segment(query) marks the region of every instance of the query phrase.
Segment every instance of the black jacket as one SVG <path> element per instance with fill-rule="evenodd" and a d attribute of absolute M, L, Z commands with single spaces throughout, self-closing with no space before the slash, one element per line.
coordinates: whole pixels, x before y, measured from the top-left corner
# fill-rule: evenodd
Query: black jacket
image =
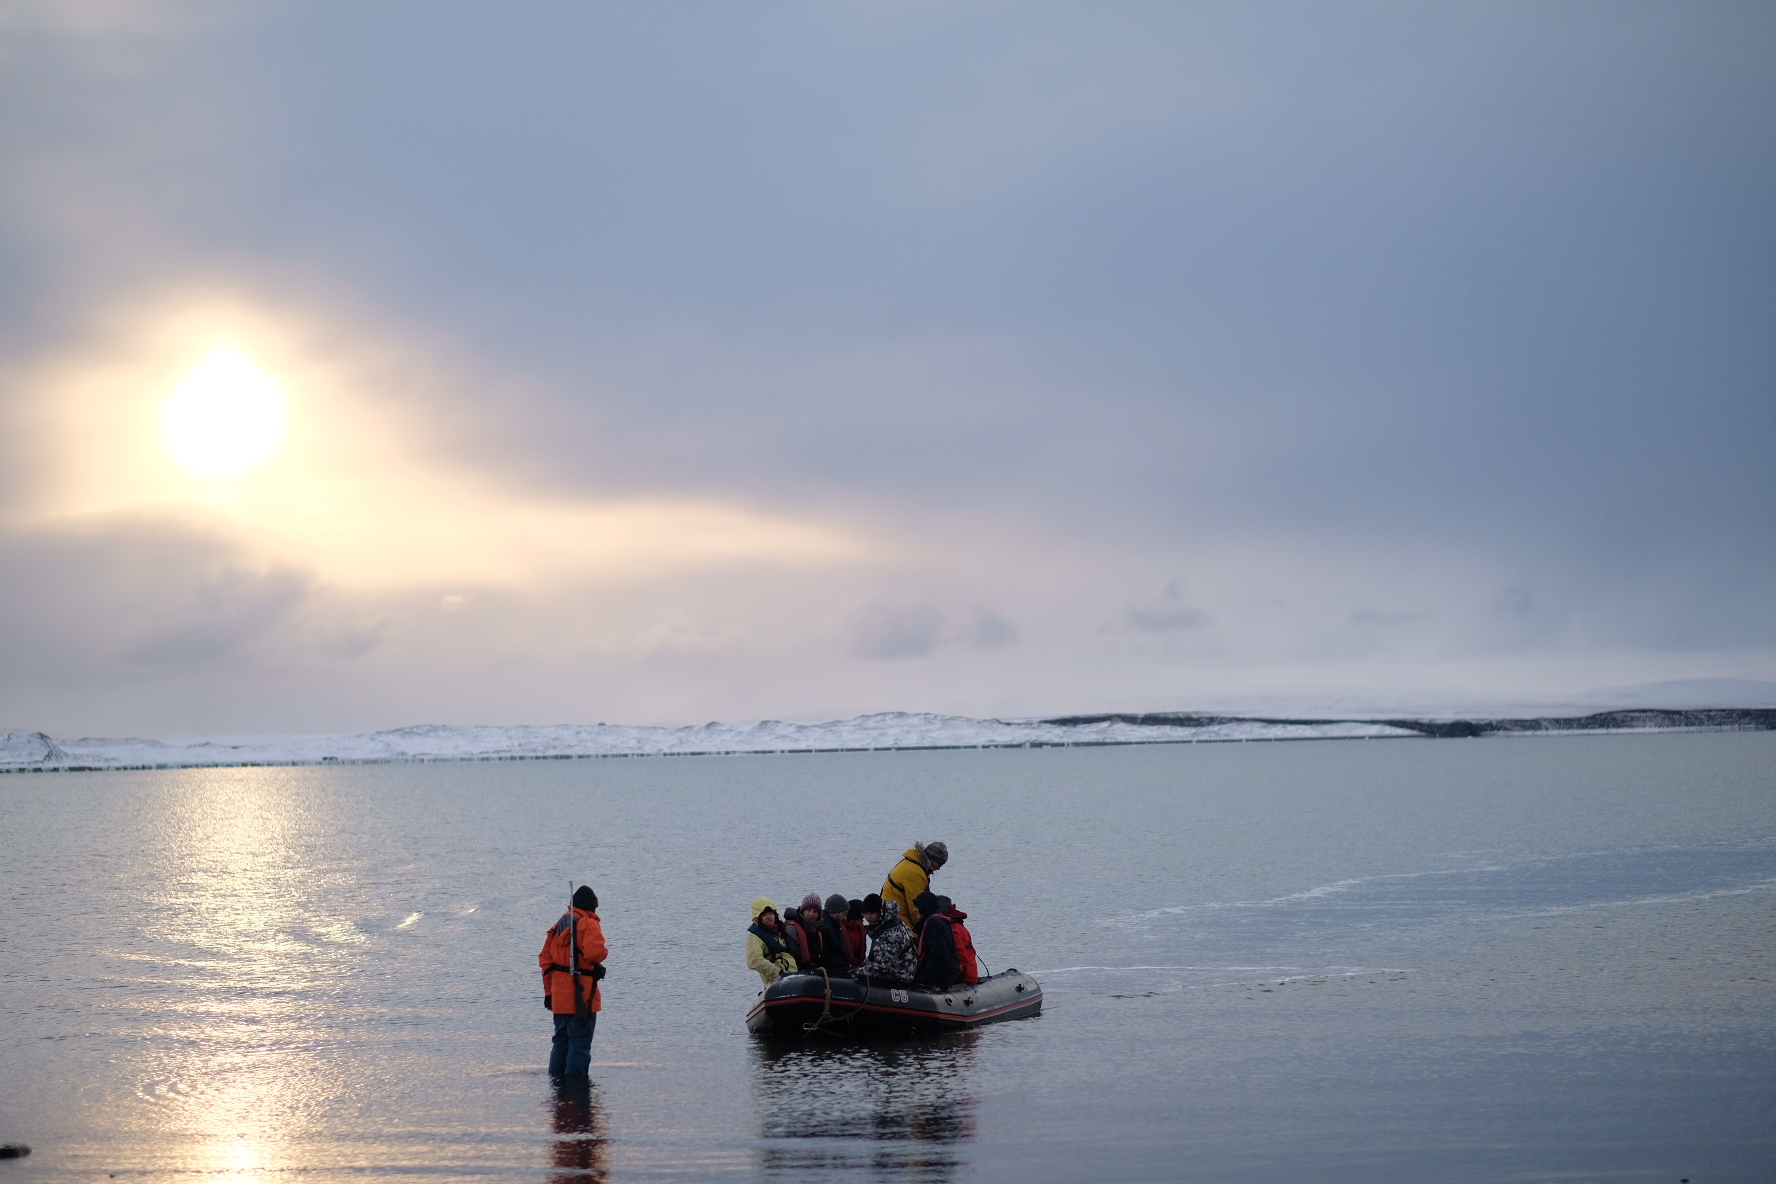
<path fill-rule="evenodd" d="M 823 912 L 817 925 L 812 927 L 818 948 L 816 964 L 824 968 L 831 974 L 850 975 L 852 968 L 847 940 L 829 914 Z"/>
<path fill-rule="evenodd" d="M 949 921 L 942 915 L 950 905 L 949 899 L 926 892 L 921 894 L 915 905 L 922 914 L 919 931 L 919 957 L 916 981 L 941 987 L 947 987 L 959 981 L 962 976 L 953 933 Z"/>

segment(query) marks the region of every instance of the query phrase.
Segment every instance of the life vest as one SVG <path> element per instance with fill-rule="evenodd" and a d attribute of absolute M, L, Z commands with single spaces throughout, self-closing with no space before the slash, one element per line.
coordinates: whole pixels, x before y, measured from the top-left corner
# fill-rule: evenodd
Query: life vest
<path fill-rule="evenodd" d="M 785 920 L 781 923 L 788 939 L 789 951 L 796 957 L 799 967 L 808 968 L 814 964 L 812 945 L 805 921 Z"/>
<path fill-rule="evenodd" d="M 860 966 L 864 963 L 866 955 L 866 930 L 863 922 L 847 920 L 840 927 L 846 938 L 850 962 L 853 967 Z"/>
<path fill-rule="evenodd" d="M 973 984 L 980 982 L 978 961 L 971 934 L 962 921 L 968 914 L 952 909 L 945 917 L 949 920 L 962 975 L 961 982 Z"/>
<path fill-rule="evenodd" d="M 794 955 L 780 939 L 761 924 L 756 922 L 748 928 L 748 932 L 760 938 L 765 948 L 766 958 L 771 959 L 786 954 Z"/>

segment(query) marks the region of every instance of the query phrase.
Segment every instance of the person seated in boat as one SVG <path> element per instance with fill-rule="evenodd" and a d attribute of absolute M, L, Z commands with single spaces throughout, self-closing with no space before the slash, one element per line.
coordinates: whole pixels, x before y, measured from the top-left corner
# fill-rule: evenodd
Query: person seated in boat
<path fill-rule="evenodd" d="M 891 900 L 899 903 L 901 921 L 916 930 L 923 917 L 916 903 L 919 895 L 929 890 L 932 875 L 947 863 L 949 856 L 947 845 L 939 840 L 929 843 L 915 842 L 912 848 L 905 852 L 900 862 L 892 868 L 885 881 L 880 894 L 884 902 Z"/>
<path fill-rule="evenodd" d="M 783 943 L 796 958 L 796 969 L 803 971 L 814 964 L 808 948 L 808 932 L 801 922 L 801 905 L 792 905 L 783 910 Z"/>
<path fill-rule="evenodd" d="M 873 936 L 881 923 L 882 901 L 878 894 L 870 893 L 861 901 L 862 925 L 864 933 L 864 941 L 859 948 L 867 962 L 868 953 L 874 946 Z"/>
<path fill-rule="evenodd" d="M 914 980 L 918 963 L 916 938 L 899 917 L 899 901 L 882 901 L 880 919 L 872 926 L 870 952 L 860 973 L 874 982 L 908 985 Z"/>
<path fill-rule="evenodd" d="M 918 926 L 916 982 L 944 988 L 961 981 L 961 971 L 952 924 L 946 915 L 953 905 L 950 899 L 927 891 L 920 894 L 915 903 L 923 918 Z"/>
<path fill-rule="evenodd" d="M 950 924 L 961 974 L 957 982 L 975 985 L 980 982 L 979 965 L 971 934 L 964 923 L 969 915 L 953 904 L 944 914 Z"/>
<path fill-rule="evenodd" d="M 842 928 L 846 938 L 851 964 L 854 968 L 862 965 L 867 955 L 867 941 L 863 910 L 863 901 L 854 899 L 848 901 L 846 913 Z"/>
<path fill-rule="evenodd" d="M 822 947 L 821 920 L 821 894 L 808 892 L 799 905 L 790 905 L 790 910 L 783 918 L 783 928 L 789 932 L 789 947 L 803 971 L 810 971 L 821 964 Z"/>
<path fill-rule="evenodd" d="M 819 965 L 831 974 L 849 975 L 854 965 L 850 938 L 845 926 L 850 904 L 844 896 L 835 893 L 829 896 L 824 903 L 824 912 L 819 923 L 821 934 L 821 954 Z"/>
<path fill-rule="evenodd" d="M 745 957 L 747 965 L 759 973 L 764 985 L 769 986 L 786 973 L 792 973 L 798 968 L 795 956 L 783 941 L 783 932 L 774 903 L 769 898 L 760 897 L 753 899 L 751 910 L 752 922 L 748 928 L 745 943 Z"/>
<path fill-rule="evenodd" d="M 882 909 L 882 899 L 877 893 L 870 893 L 861 901 L 861 910 L 863 917 L 864 931 L 867 939 L 872 937 L 876 927 L 880 924 Z"/>

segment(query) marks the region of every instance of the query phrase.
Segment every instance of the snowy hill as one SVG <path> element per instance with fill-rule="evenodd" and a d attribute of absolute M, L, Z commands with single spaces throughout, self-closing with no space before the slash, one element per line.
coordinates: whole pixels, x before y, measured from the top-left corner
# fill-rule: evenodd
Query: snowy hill
<path fill-rule="evenodd" d="M 0 771 L 12 771 L 539 759 L 992 747 L 1029 747 L 1329 739 L 1436 737 L 1646 731 L 1776 729 L 1776 709 L 1651 710 L 1644 709 L 1571 716 L 1518 719 L 1271 719 L 1177 713 L 1088 715 L 1026 720 L 1004 720 L 910 713 L 884 713 L 818 723 L 709 724 L 683 727 L 606 725 L 496 726 L 421 725 L 366 734 L 241 736 L 176 740 L 84 738 L 56 740 L 40 732 L 0 732 Z"/>

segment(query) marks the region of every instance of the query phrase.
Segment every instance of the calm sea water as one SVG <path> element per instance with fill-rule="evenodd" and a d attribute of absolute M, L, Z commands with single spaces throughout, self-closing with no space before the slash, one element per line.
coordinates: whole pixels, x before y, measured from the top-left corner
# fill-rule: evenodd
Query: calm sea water
<path fill-rule="evenodd" d="M 81 1179 L 327 1181 L 388 1172 L 418 1179 L 848 1178 L 862 1180 L 1769 1181 L 1776 1155 L 1776 733 L 1276 744 L 43 775 L 0 778 L 0 1139 L 32 1143 L 33 1156 L 0 1164 L 0 1183 Z M 749 899 L 870 891 L 911 840 L 943 838 L 954 856 L 937 883 L 966 909 L 984 962 L 1034 972 L 1047 990 L 1044 1015 L 952 1038 L 862 1046 L 763 1044 L 741 1022 L 758 984 L 739 954 Z M 557 1094 L 544 1074 L 549 1026 L 533 958 L 572 878 L 594 882 L 612 952 L 589 1092 Z"/>

